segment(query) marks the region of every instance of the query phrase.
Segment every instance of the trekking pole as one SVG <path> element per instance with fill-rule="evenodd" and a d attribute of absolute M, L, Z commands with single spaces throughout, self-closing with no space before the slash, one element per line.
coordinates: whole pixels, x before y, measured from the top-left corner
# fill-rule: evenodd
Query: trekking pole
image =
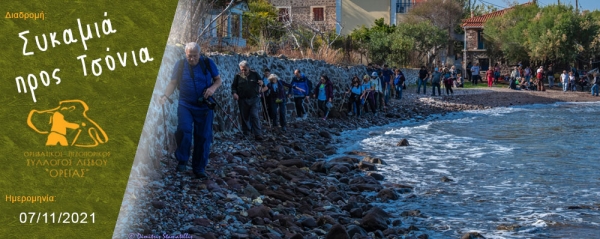
<path fill-rule="evenodd" d="M 269 112 L 264 112 L 264 116 L 265 115 L 268 122 L 269 129 L 272 129 L 271 124 L 270 115 L 269 117 Z M 267 110 L 268 106 L 266 102 L 266 98 L 263 93 L 262 95 L 261 93 L 263 101 L 265 107 L 263 107 L 263 111 L 269 111 Z"/>
<path fill-rule="evenodd" d="M 167 112 L 166 108 L 164 104 L 162 104 L 163 117 L 163 121 L 165 136 L 165 141 L 164 148 L 165 152 L 166 152 L 164 156 L 168 158 L 172 158 L 169 152 L 169 148 L 170 144 L 169 141 L 169 137 L 167 121 L 168 119 Z M 166 99 L 170 102 L 168 103 L 173 103 L 173 101 L 169 98 Z"/>
<path fill-rule="evenodd" d="M 230 121 L 238 131 L 242 133 L 242 138 L 247 141 L 247 142 L 251 147 L 262 159 L 266 159 L 257 149 L 247 137 L 243 133 L 241 129 L 235 122 L 232 118 L 230 114 L 225 111 L 218 102 L 214 101 L 215 104 L 221 111 Z"/>
<path fill-rule="evenodd" d="M 343 105 L 345 101 L 346 95 L 347 97 L 348 92 L 345 92 L 341 102 L 340 107 L 338 111 L 342 112 L 341 111 L 343 107 Z"/>

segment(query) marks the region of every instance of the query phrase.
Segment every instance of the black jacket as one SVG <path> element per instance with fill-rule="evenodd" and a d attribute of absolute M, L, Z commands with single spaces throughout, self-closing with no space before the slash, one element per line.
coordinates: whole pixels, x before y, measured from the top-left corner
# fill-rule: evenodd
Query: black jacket
<path fill-rule="evenodd" d="M 260 92 L 259 91 L 260 87 L 258 82 L 262 80 L 261 76 L 255 71 L 250 71 L 249 75 L 244 79 L 240 74 L 236 74 L 233 81 L 231 88 L 233 94 L 238 94 L 240 99 L 247 99 L 251 98 L 258 97 Z"/>

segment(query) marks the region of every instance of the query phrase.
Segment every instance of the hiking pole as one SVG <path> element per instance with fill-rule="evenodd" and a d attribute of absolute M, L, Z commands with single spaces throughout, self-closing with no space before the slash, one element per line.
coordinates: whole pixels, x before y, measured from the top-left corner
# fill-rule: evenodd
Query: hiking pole
<path fill-rule="evenodd" d="M 343 105 L 345 101 L 346 95 L 347 97 L 348 92 L 345 92 L 341 102 L 340 107 L 338 111 L 342 112 L 341 111 L 343 107 Z"/>
<path fill-rule="evenodd" d="M 213 101 L 215 104 L 221 111 L 230 121 L 238 131 L 242 133 L 242 135 L 243 139 L 247 141 L 247 142 L 256 153 L 263 159 L 265 159 L 265 158 L 256 148 L 252 143 L 246 136 L 240 128 L 235 122 L 232 118 L 230 114 L 225 111 L 217 101 L 213 99 Z"/>
<path fill-rule="evenodd" d="M 164 156 L 168 158 L 172 158 L 170 154 L 169 153 L 169 148 L 170 142 L 169 144 L 168 127 L 167 123 L 168 117 L 166 108 L 164 104 L 162 104 L 161 107 L 162 107 L 163 115 L 163 121 L 165 136 L 165 143 L 164 148 L 165 152 L 166 152 Z M 169 98 L 165 98 L 170 102 L 168 103 L 173 103 L 173 101 Z"/>
<path fill-rule="evenodd" d="M 266 98 L 263 93 L 262 95 L 261 93 L 263 101 L 265 107 L 263 107 L 264 115 L 266 116 L 265 118 L 267 119 L 268 123 L 269 129 L 272 129 L 271 124 L 271 122 L 268 110 L 267 109 L 268 107 L 266 102 Z"/>

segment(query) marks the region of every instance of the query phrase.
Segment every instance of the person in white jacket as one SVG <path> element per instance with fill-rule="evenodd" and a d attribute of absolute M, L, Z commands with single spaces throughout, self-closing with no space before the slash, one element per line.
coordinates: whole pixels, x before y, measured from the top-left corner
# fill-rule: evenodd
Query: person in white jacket
<path fill-rule="evenodd" d="M 569 76 L 566 71 L 567 70 L 563 70 L 563 72 L 560 77 L 561 77 L 561 82 L 563 85 L 563 90 L 565 93 L 568 89 L 569 83 Z"/>

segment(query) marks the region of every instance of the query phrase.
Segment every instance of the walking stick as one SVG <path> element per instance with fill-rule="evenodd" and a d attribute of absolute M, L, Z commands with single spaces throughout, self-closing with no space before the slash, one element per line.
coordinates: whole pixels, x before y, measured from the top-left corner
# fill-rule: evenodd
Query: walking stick
<path fill-rule="evenodd" d="M 162 104 L 163 118 L 163 123 L 164 127 L 165 137 L 164 149 L 166 152 L 164 156 L 168 158 L 172 158 L 169 152 L 169 145 L 170 147 L 167 120 L 168 120 L 166 107 L 164 106 L 166 105 Z M 169 98 L 166 99 L 171 103 L 174 102 Z"/>
<path fill-rule="evenodd" d="M 345 101 L 346 95 L 347 97 L 348 92 L 346 92 L 346 94 L 345 92 L 341 102 L 340 107 L 338 111 L 342 112 L 341 111 L 343 107 L 343 105 Z"/>
<path fill-rule="evenodd" d="M 269 129 L 272 129 L 271 124 L 271 122 L 270 117 L 268 112 L 264 112 L 264 116 L 265 115 L 268 122 Z M 263 102 L 265 106 L 263 109 L 263 111 L 269 111 L 267 110 L 268 106 L 266 102 L 266 96 L 265 98 L 264 94 L 260 94 L 262 95 Z"/>

